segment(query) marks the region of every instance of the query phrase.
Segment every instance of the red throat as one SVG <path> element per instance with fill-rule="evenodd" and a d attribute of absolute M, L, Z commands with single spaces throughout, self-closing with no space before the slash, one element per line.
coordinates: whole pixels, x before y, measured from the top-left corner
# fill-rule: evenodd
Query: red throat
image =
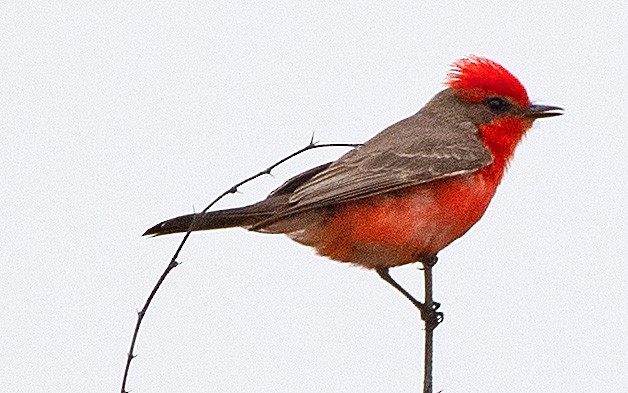
<path fill-rule="evenodd" d="M 532 121 L 513 117 L 504 117 L 496 120 L 490 124 L 480 126 L 480 136 L 485 145 L 489 148 L 494 158 L 493 163 L 488 167 L 498 178 L 498 183 L 513 155 L 516 147 L 532 124 Z"/>

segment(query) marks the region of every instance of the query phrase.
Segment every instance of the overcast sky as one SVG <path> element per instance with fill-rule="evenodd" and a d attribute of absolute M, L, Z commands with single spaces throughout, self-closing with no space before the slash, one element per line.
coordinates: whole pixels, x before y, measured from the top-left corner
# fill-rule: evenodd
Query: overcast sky
<path fill-rule="evenodd" d="M 484 218 L 468 234 L 441 252 L 435 271 L 435 299 L 441 302 L 446 321 L 435 332 L 434 388 L 446 393 L 489 392 L 628 392 L 628 107 L 628 7 L 625 2 L 442 2 L 428 1 L 222 2 L 103 1 L 53 2 L 8 0 L 0 3 L 0 255 L 0 392 L 118 392 L 137 311 L 179 244 L 180 236 L 142 239 L 143 230 L 166 218 L 200 209 L 229 186 L 306 144 L 313 133 L 320 142 L 363 142 L 388 125 L 413 114 L 440 89 L 452 61 L 472 53 L 499 61 L 520 79 L 535 102 L 564 106 L 565 116 L 538 121 L 525 139 Z M 136 392 L 418 392 L 421 386 L 422 328 L 416 309 L 372 272 L 327 260 L 286 238 L 231 229 L 193 235 L 149 311 L 139 338 L 127 388 Z M 257 201 L 291 175 L 339 156 L 345 149 L 308 152 L 222 201 L 219 208 Z M 411 292 L 421 293 L 421 274 L 414 265 L 391 271 Z"/>

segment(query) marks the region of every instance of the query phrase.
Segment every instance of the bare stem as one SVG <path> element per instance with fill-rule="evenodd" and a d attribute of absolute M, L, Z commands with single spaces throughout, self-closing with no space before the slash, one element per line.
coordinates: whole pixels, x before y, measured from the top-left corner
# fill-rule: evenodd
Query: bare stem
<path fill-rule="evenodd" d="M 438 305 L 433 300 L 432 277 L 432 269 L 437 260 L 436 256 L 423 261 L 424 283 L 425 296 L 424 305 L 425 312 L 422 313 L 422 317 L 425 323 L 424 356 L 424 376 L 423 393 L 432 393 L 433 389 L 432 377 L 433 363 L 433 334 L 434 330 L 443 319 L 443 314 L 436 311 Z"/>
<path fill-rule="evenodd" d="M 273 169 L 294 157 L 306 151 L 323 147 L 356 147 L 360 144 L 318 144 L 311 139 L 308 145 L 281 159 L 265 169 L 239 182 L 225 191 L 217 197 L 204 209 L 200 213 L 195 215 L 193 220 L 166 268 L 153 288 L 142 308 L 137 314 L 137 319 L 129 350 L 127 357 L 121 389 L 121 393 L 128 393 L 126 389 L 126 385 L 130 367 L 132 360 L 137 356 L 133 353 L 141 324 L 146 313 L 156 293 L 171 270 L 178 266 L 177 259 L 185 243 L 194 229 L 197 222 L 214 204 L 227 195 L 237 192 L 239 187 L 255 179 L 264 175 L 269 175 Z"/>

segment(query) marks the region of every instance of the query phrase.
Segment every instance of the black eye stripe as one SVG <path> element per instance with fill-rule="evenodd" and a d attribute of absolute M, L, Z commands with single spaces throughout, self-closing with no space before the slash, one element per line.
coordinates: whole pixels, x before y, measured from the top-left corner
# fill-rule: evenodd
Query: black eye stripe
<path fill-rule="evenodd" d="M 512 104 L 505 100 L 499 97 L 490 97 L 486 99 L 483 102 L 493 113 L 498 114 L 503 113 L 508 111 L 512 108 Z"/>

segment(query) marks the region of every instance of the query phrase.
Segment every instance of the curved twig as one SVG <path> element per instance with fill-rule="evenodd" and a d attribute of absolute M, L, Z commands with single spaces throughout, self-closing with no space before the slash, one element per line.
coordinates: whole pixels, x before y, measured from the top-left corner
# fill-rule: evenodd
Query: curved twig
<path fill-rule="evenodd" d="M 199 217 L 208 211 L 214 204 L 227 195 L 237 192 L 239 187 L 255 179 L 264 175 L 270 174 L 273 169 L 285 162 L 306 151 L 323 147 L 357 147 L 361 144 L 319 144 L 313 141 L 313 136 L 308 145 L 281 159 L 265 169 L 239 182 L 219 195 L 206 207 L 198 214 L 196 214 L 189 228 L 167 266 L 153 288 L 142 308 L 137 314 L 137 320 L 128 353 L 121 388 L 121 393 L 128 393 L 126 390 L 126 384 L 129 372 L 131 362 L 136 357 L 133 353 L 141 324 L 149 306 L 158 290 L 171 270 L 178 266 L 177 258 L 179 254 L 190 235 Z"/>

